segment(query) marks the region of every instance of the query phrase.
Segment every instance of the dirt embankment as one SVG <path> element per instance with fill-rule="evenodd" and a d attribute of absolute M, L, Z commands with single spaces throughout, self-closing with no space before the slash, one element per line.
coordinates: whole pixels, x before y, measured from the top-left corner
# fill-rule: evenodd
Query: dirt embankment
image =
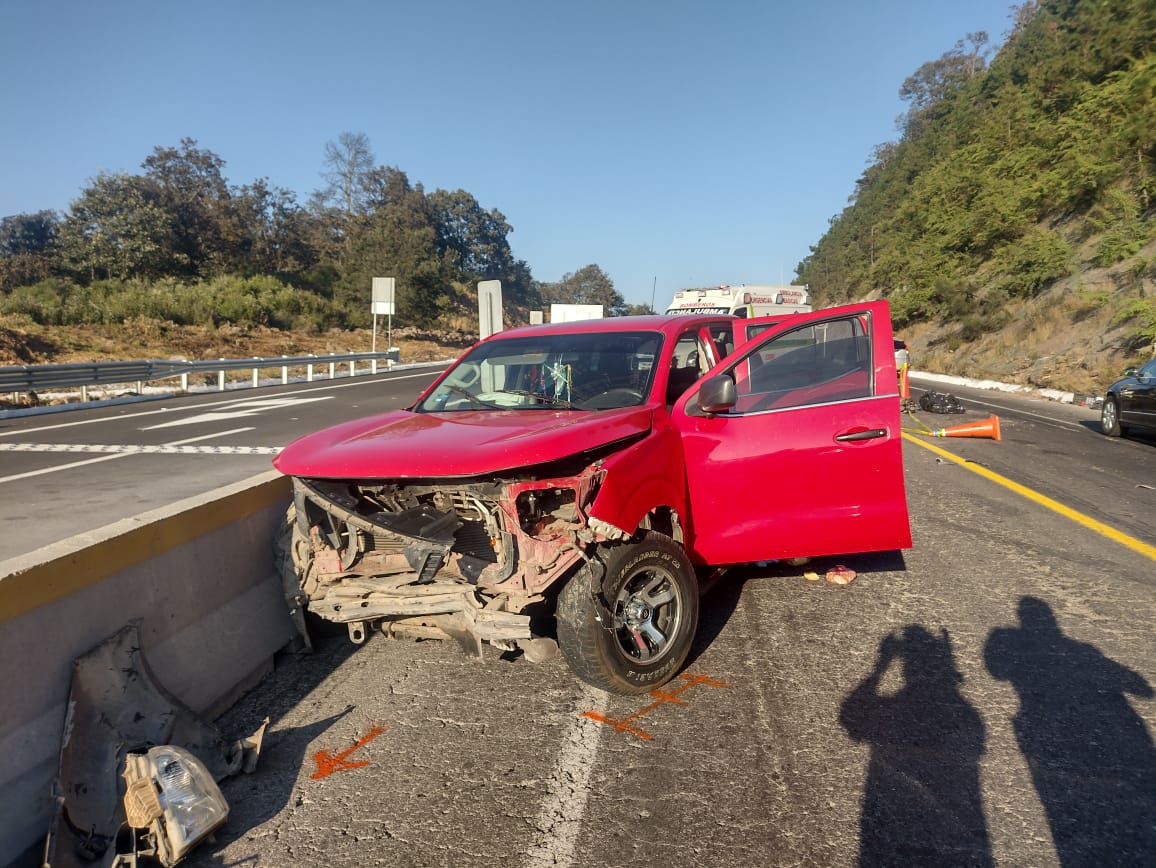
<path fill-rule="evenodd" d="M 146 360 L 205 360 L 371 352 L 374 337 L 369 330 L 334 331 L 322 334 L 291 333 L 260 327 L 244 329 L 235 327 L 180 326 L 164 322 L 136 320 L 119 325 L 46 327 L 0 318 L 0 366 Z M 403 363 L 456 359 L 477 337 L 459 332 L 431 333 L 414 329 L 394 330 L 391 336 Z M 0 409 L 38 404 L 44 400 L 32 394 L 13 396 L 0 394 Z M 376 342 L 377 351 L 387 350 L 387 336 L 379 330 Z"/>
<path fill-rule="evenodd" d="M 183 326 L 149 320 L 136 320 L 116 325 L 94 325 L 45 327 L 27 323 L 15 324 L 0 318 L 0 365 L 39 364 L 60 364 L 96 361 L 167 359 L 205 360 L 223 358 L 272 357 L 286 355 L 369 352 L 374 344 L 370 330 L 333 331 L 321 334 L 285 332 L 262 327 L 246 328 L 231 327 Z M 473 342 L 473 336 L 460 333 L 436 334 L 409 329 L 392 331 L 393 344 L 401 349 L 402 361 L 413 362 L 454 358 Z M 379 331 L 376 344 L 378 351 L 386 350 L 386 335 Z"/>

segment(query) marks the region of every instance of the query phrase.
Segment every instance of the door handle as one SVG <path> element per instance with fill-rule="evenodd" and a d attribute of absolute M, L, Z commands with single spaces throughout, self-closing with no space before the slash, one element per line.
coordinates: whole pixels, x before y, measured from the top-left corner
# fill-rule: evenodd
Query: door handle
<path fill-rule="evenodd" d="M 887 429 L 869 429 L 866 430 L 836 435 L 835 440 L 840 442 L 855 441 L 859 441 L 882 438 L 887 436 Z"/>

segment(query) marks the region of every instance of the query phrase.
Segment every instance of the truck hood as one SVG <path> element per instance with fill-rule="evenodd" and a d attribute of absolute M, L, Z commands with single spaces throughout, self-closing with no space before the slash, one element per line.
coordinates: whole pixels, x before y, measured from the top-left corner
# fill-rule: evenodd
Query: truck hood
<path fill-rule="evenodd" d="M 646 433 L 651 427 L 651 410 L 645 406 L 599 411 L 510 410 L 421 413 L 398 411 L 345 423 L 304 436 L 288 445 L 272 463 L 285 475 L 312 478 L 373 479 L 477 476 L 549 462 Z"/>

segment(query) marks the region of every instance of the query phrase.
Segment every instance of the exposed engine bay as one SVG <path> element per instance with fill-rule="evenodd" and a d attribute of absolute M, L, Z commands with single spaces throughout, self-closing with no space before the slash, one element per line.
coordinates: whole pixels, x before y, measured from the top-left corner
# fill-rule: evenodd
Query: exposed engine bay
<path fill-rule="evenodd" d="M 303 608 L 324 619 L 346 624 L 352 641 L 364 642 L 373 626 L 388 635 L 416 638 L 456 638 L 472 653 L 480 654 L 482 640 L 508 650 L 527 648 L 534 639 L 527 609 L 544 600 L 544 591 L 584 558 L 583 550 L 596 540 L 586 512 L 603 475 L 596 462 L 573 475 L 546 479 L 490 480 L 328 480 L 294 479 L 294 503 L 281 545 L 283 579 L 299 630 L 308 643 Z"/>

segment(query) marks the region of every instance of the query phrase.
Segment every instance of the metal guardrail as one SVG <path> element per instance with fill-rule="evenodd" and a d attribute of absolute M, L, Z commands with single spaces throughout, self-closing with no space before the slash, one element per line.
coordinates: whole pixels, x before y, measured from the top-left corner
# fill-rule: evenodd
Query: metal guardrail
<path fill-rule="evenodd" d="M 371 373 L 376 373 L 379 361 L 391 366 L 399 360 L 399 350 L 392 349 L 386 352 L 272 357 L 262 358 L 205 360 L 201 361 L 163 360 L 101 362 L 50 365 L 21 365 L 0 367 L 0 393 L 8 392 L 47 391 L 80 387 L 83 400 L 87 400 L 87 389 L 92 386 L 135 383 L 141 386 L 146 382 L 181 376 L 181 389 L 188 391 L 188 376 L 197 373 L 216 372 L 218 376 L 218 389 L 224 391 L 227 371 L 251 370 L 253 385 L 259 385 L 259 371 L 280 368 L 282 382 L 288 382 L 289 368 L 306 368 L 306 379 L 312 381 L 317 366 L 328 366 L 329 377 L 335 377 L 337 365 L 348 365 L 350 377 L 355 375 L 357 362 L 369 362 Z"/>

